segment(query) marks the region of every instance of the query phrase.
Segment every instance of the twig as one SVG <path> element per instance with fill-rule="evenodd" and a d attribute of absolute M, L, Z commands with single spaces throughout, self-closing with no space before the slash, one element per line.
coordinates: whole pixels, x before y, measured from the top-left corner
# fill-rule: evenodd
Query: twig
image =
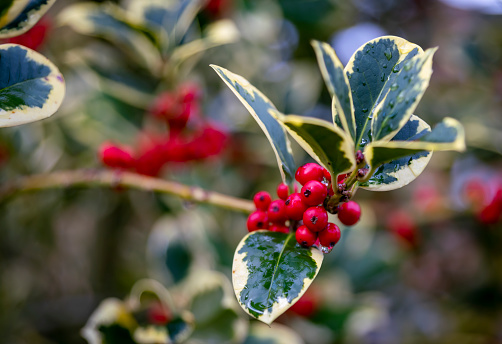
<path fill-rule="evenodd" d="M 108 187 L 112 188 L 121 187 L 174 195 L 187 200 L 202 203 L 210 204 L 228 209 L 247 213 L 251 213 L 255 208 L 253 202 L 251 201 L 230 196 L 211 191 L 208 191 L 196 186 L 190 186 L 175 182 L 141 175 L 133 173 L 127 172 L 107 170 L 74 170 L 70 171 L 63 171 L 22 177 L 16 180 L 10 181 L 0 186 L 0 202 L 21 193 L 40 191 L 51 189 L 83 187 Z"/>

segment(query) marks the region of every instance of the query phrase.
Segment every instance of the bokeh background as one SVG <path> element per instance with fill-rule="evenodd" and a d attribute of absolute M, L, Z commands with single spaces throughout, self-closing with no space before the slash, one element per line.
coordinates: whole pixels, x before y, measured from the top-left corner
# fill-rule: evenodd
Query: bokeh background
<path fill-rule="evenodd" d="M 15 41 L 39 50 L 59 67 L 67 81 L 67 94 L 61 109 L 48 120 L 0 130 L 0 185 L 20 176 L 61 170 L 106 168 L 102 160 L 103 144 L 129 149 L 151 169 L 141 172 L 250 200 L 259 189 L 274 193 L 280 177 L 271 147 L 257 124 L 209 66 L 215 63 L 245 77 L 271 99 L 282 112 L 330 119 L 330 101 L 309 42 L 313 39 L 330 42 L 344 64 L 364 42 L 382 35 L 400 36 L 425 48 L 437 46 L 430 85 L 415 113 L 432 125 L 446 116 L 458 118 L 465 126 L 468 150 L 464 153 L 436 153 L 424 173 L 406 188 L 378 194 L 360 190 L 355 197 L 364 210 L 360 224 L 343 230 L 341 242 L 326 256 L 321 271 L 304 298 L 266 331 L 306 343 L 502 343 L 502 0 L 214 0 L 207 2 L 188 24 L 187 32 L 176 44 L 185 44 L 207 34 L 212 24 L 225 19 L 234 42 L 203 49 L 174 66 L 172 50 L 163 51 L 163 69 L 151 69 L 126 43 L 77 31 L 78 24 L 64 19 L 62 14 L 80 1 L 59 0 L 37 26 Z M 102 300 L 112 297 L 125 299 L 138 279 L 155 278 L 174 294 L 179 308 L 191 308 L 182 286 L 203 283 L 204 270 L 217 271 L 224 284 L 229 282 L 234 249 L 246 232 L 246 215 L 211 206 L 188 203 L 171 196 L 117 188 L 65 188 L 16 196 L 0 202 L 0 330 L 2 343 L 85 343 L 80 331 Z M 276 343 L 268 337 L 262 341 L 248 334 L 260 327 L 238 308 L 239 327 L 232 334 L 225 331 L 229 320 L 220 314 L 211 318 L 212 330 L 187 340 L 196 343 Z M 159 97 L 191 97 L 187 120 L 180 126 L 180 141 L 167 141 L 173 134 L 154 113 Z M 297 166 L 312 160 L 297 146 L 293 146 Z M 118 8 L 128 8 L 134 1 L 114 2 Z"/>

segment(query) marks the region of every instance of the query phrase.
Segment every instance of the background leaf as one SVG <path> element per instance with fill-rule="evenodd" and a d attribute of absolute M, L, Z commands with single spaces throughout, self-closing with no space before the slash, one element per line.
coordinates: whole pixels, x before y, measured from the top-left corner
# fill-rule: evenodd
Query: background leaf
<path fill-rule="evenodd" d="M 234 289 L 239 302 L 245 311 L 262 322 L 270 324 L 296 302 L 308 288 L 319 271 L 323 258 L 323 254 L 315 248 L 306 249 L 299 246 L 295 239 L 294 233 L 288 234 L 266 231 L 255 231 L 244 237 L 235 251 L 232 277 Z"/>
<path fill-rule="evenodd" d="M 20 35 L 24 33 L 33 27 L 49 9 L 55 2 L 57 0 L 29 0 L 26 5 L 20 13 L 11 21 L 0 29 L 0 38 L 8 38 Z M 16 0 L 15 3 L 23 3 L 27 1 L 18 1 Z"/>
<path fill-rule="evenodd" d="M 296 170 L 289 141 L 287 137 L 284 129 L 277 119 L 272 116 L 270 112 L 278 112 L 272 102 L 245 79 L 219 66 L 211 65 L 211 66 L 243 104 L 260 126 L 269 140 L 276 156 L 282 178 L 285 183 L 290 184 L 294 181 L 294 174 Z"/>
<path fill-rule="evenodd" d="M 333 124 L 326 121 L 314 118 L 290 115 L 278 117 L 288 130 L 291 135 L 306 152 L 315 160 L 325 167 L 335 179 L 338 174 L 350 171 L 355 167 L 355 160 L 353 152 L 354 148 L 353 143 L 349 135 L 344 132 Z"/>
<path fill-rule="evenodd" d="M 329 44 L 317 41 L 312 41 L 312 45 L 316 53 L 318 63 L 324 79 L 333 100 L 333 122 L 338 126 L 343 129 L 355 140 L 356 132 L 352 95 L 348 79 L 346 75 L 342 64 Z"/>
<path fill-rule="evenodd" d="M 391 86 L 392 73 L 396 71 L 397 66 L 416 55 L 423 53 L 423 50 L 417 45 L 411 43 L 401 38 L 392 36 L 383 36 L 368 42 L 359 48 L 353 55 L 345 68 L 350 85 L 353 99 L 355 115 L 356 131 L 355 149 L 358 150 L 364 147 L 367 143 L 371 141 L 370 124 L 371 119 L 377 106 L 385 96 L 387 91 Z"/>
<path fill-rule="evenodd" d="M 65 85 L 63 77 L 55 65 L 42 55 L 28 48 L 14 44 L 0 45 L 0 68 L 2 72 L 0 79 L 0 127 L 8 127 L 36 121 L 51 116 L 61 105 L 65 92 Z"/>
<path fill-rule="evenodd" d="M 7 25 L 17 17 L 23 10 L 28 4 L 30 0 L 3 0 L 0 9 L 0 27 L 4 28 L 3 27 Z"/>

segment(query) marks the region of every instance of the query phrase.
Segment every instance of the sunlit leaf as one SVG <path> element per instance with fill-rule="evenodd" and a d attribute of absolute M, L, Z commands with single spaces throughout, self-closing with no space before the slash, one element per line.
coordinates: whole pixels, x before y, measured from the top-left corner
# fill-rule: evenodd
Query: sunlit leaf
<path fill-rule="evenodd" d="M 26 3 L 26 5 L 18 15 L 12 20 L 8 22 L 8 24 L 1 26 L 0 33 L 0 38 L 8 38 L 20 35 L 24 33 L 33 27 L 41 18 L 55 2 L 57 0 L 40 0 L 18 1 L 16 0 L 15 3 Z M 0 23 L 3 21 L 0 19 Z"/>
<path fill-rule="evenodd" d="M 8 127 L 40 120 L 51 116 L 61 105 L 65 92 L 65 83 L 62 75 L 57 68 L 46 58 L 33 50 L 14 44 L 0 45 L 0 70 L 2 71 L 0 79 L 0 127 Z"/>
<path fill-rule="evenodd" d="M 401 38 L 392 36 L 383 36 L 367 42 L 356 51 L 349 61 L 345 69 L 350 84 L 355 112 L 356 131 L 355 150 L 360 149 L 372 140 L 370 131 L 371 127 L 371 120 L 377 106 L 385 97 L 392 85 L 395 72 L 399 70 L 406 61 L 414 56 L 423 54 L 423 50 L 417 45 L 411 43 Z"/>
<path fill-rule="evenodd" d="M 429 82 L 432 72 L 432 58 L 436 50 L 435 49 L 428 49 L 424 54 L 420 54 L 395 67 L 394 70 L 400 69 L 397 73 L 393 73 L 389 79 L 390 83 L 383 91 L 385 93 L 384 98 L 376 107 L 373 114 L 372 125 L 372 141 L 389 141 L 406 123 L 417 106 L 429 84 Z"/>
<path fill-rule="evenodd" d="M 288 234 L 266 231 L 255 231 L 244 237 L 236 249 L 234 257 L 232 276 L 234 291 L 241 306 L 247 313 L 266 324 L 270 324 L 296 302 L 308 288 L 318 273 L 323 260 L 323 254 L 316 248 L 302 248 L 297 244 L 294 233 Z"/>
<path fill-rule="evenodd" d="M 353 142 L 349 135 L 331 123 L 320 119 L 292 115 L 284 116 L 278 114 L 278 118 L 286 127 L 291 135 L 306 152 L 315 160 L 325 167 L 330 173 L 334 177 L 339 174 L 351 171 L 355 166 L 354 149 Z"/>
<path fill-rule="evenodd" d="M 158 72 L 160 65 L 160 53 L 151 41 L 139 30 L 134 27 L 128 19 L 125 11 L 116 5 L 109 3 L 101 5 L 95 3 L 83 2 L 71 6 L 67 8 L 60 14 L 59 19 L 60 23 L 64 25 L 68 25 L 77 32 L 81 34 L 94 36 L 106 39 L 116 44 L 124 49 L 131 57 L 136 60 L 152 72 Z"/>
<path fill-rule="evenodd" d="M 367 185 L 362 186 L 374 191 L 384 191 L 396 189 L 406 185 L 417 177 L 423 170 L 429 161 L 433 151 L 442 151 L 446 150 L 461 151 L 465 150 L 465 134 L 462 126 L 456 119 L 446 118 L 431 131 L 427 124 L 414 115 L 407 124 L 391 142 L 373 142 L 367 145 L 364 153 L 366 160 L 371 168 L 377 168 L 375 173 Z"/>
<path fill-rule="evenodd" d="M 277 110 L 271 101 L 245 79 L 219 66 L 212 65 L 213 68 L 256 120 L 269 140 L 275 153 L 282 178 L 285 183 L 290 184 L 294 181 L 294 174 L 296 169 L 291 150 L 290 143 L 286 135 L 285 129 L 271 113 L 277 113 Z"/>
<path fill-rule="evenodd" d="M 328 89 L 333 99 L 332 103 L 333 111 L 333 122 L 343 129 L 355 140 L 356 131 L 352 95 L 350 88 L 349 81 L 345 73 L 344 68 L 337 56 L 335 52 L 329 44 L 316 41 L 311 41 L 316 53 L 319 66 Z"/>

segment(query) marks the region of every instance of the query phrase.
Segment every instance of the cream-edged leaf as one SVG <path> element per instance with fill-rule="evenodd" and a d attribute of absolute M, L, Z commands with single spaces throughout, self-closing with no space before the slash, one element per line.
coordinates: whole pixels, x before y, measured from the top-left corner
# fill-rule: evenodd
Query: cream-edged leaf
<path fill-rule="evenodd" d="M 308 288 L 318 273 L 323 260 L 323 254 L 316 248 L 302 248 L 297 244 L 294 233 L 287 234 L 260 230 L 250 233 L 242 239 L 235 252 L 232 273 L 233 286 L 237 298 L 241 306 L 247 313 L 266 324 L 270 324 L 296 302 Z"/>
<path fill-rule="evenodd" d="M 73 5 L 65 9 L 59 16 L 59 22 L 63 25 L 69 25 L 72 29 L 81 34 L 103 38 L 116 44 L 124 50 L 132 58 L 152 72 L 158 72 L 161 65 L 161 60 L 160 53 L 155 46 L 142 31 L 138 30 L 129 20 L 127 13 L 121 8 L 111 3 L 99 4 L 88 2 L 81 2 Z"/>
<path fill-rule="evenodd" d="M 338 174 L 351 171 L 356 164 L 353 152 L 354 148 L 353 142 L 350 136 L 341 129 L 326 121 L 315 118 L 292 115 L 284 116 L 276 113 L 277 118 L 282 122 L 287 129 L 289 133 L 306 152 L 315 160 L 327 169 L 334 179 Z"/>
<path fill-rule="evenodd" d="M 373 113 L 373 118 L 371 124 L 372 141 L 388 141 L 394 137 L 397 133 L 408 121 L 417 106 L 429 84 L 429 82 L 432 72 L 432 58 L 437 48 L 427 50 L 424 54 L 420 54 L 393 68 L 395 72 L 390 76 L 388 84 L 383 91 L 385 94 L 384 99 L 378 104 Z"/>
<path fill-rule="evenodd" d="M 55 65 L 42 55 L 24 46 L 13 44 L 2 44 L 0 48 L 0 68 L 2 72 L 0 78 L 0 127 L 9 127 L 44 119 L 55 113 L 63 101 L 65 90 L 65 83 L 62 75 Z"/>
<path fill-rule="evenodd" d="M 362 184 L 364 188 L 375 191 L 386 191 L 396 189 L 406 185 L 416 178 L 423 170 L 429 161 L 433 151 L 443 151 L 447 150 L 460 151 L 465 150 L 465 134 L 462 126 L 456 119 L 446 118 L 431 131 L 429 126 L 417 117 L 413 116 L 396 136 L 394 141 L 386 142 L 373 142 L 367 145 L 364 152 L 366 160 L 372 169 L 376 171 L 368 183 Z"/>
<path fill-rule="evenodd" d="M 3 0 L 0 9 L 0 29 L 7 25 L 11 22 L 22 13 L 23 9 L 27 6 L 30 0 Z"/>
<path fill-rule="evenodd" d="M 17 15 L 17 16 L 10 21 L 6 25 L 2 25 L 0 29 L 0 38 L 8 38 L 20 35 L 26 32 L 34 26 L 55 2 L 57 0 L 39 0 L 19 1 L 17 0 L 13 3 L 26 3 L 25 7 Z M 0 24 L 2 21 L 0 18 Z"/>
<path fill-rule="evenodd" d="M 311 41 L 312 45 L 315 51 L 320 69 L 328 89 L 332 97 L 333 121 L 335 124 L 343 129 L 355 140 L 356 131 L 352 95 L 348 79 L 343 66 L 332 47 L 329 44 L 317 41 Z"/>
<path fill-rule="evenodd" d="M 272 114 L 278 112 L 276 108 L 267 97 L 252 85 L 246 79 L 223 68 L 212 64 L 211 66 L 243 104 L 257 122 L 269 140 L 276 156 L 282 179 L 287 184 L 291 184 L 294 180 L 294 174 L 296 169 L 292 154 L 291 147 L 284 128 Z"/>
<path fill-rule="evenodd" d="M 352 95 L 355 114 L 356 132 L 355 149 L 358 150 L 363 148 L 367 143 L 372 141 L 371 134 L 371 121 L 376 107 L 385 97 L 392 84 L 393 75 L 397 69 L 401 65 L 414 56 L 423 54 L 423 50 L 419 46 L 409 42 L 399 37 L 391 36 L 383 36 L 370 41 L 361 46 L 353 55 L 345 68 L 345 71 L 349 80 Z"/>

